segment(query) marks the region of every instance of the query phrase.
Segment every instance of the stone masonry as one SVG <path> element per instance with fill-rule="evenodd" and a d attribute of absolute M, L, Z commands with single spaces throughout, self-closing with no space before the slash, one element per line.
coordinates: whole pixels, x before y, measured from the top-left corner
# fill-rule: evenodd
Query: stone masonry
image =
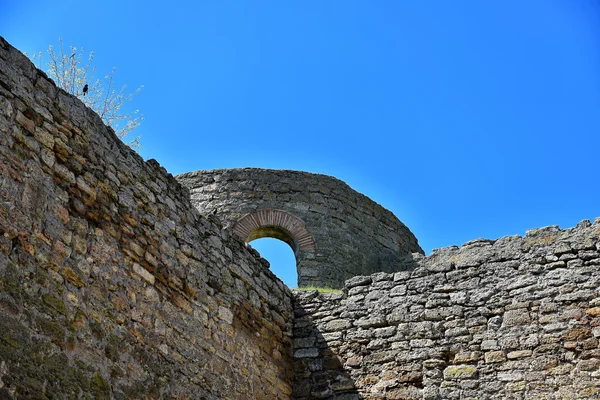
<path fill-rule="evenodd" d="M 291 291 L 270 272 L 265 261 L 215 221 L 202 217 L 189 201 L 189 193 L 154 160 L 146 162 L 120 141 L 98 116 L 76 99 L 58 88 L 26 58 L 0 37 L 0 399 L 288 399 L 291 394 L 292 369 L 290 360 L 292 305 Z"/>
<path fill-rule="evenodd" d="M 413 271 L 357 276 L 347 281 L 342 294 L 320 294 L 316 291 L 295 291 L 294 352 L 295 368 L 294 399 L 596 399 L 600 398 L 600 217 L 594 224 L 583 220 L 575 229 L 562 230 L 552 227 L 528 231 L 525 237 L 513 236 L 495 240 L 475 240 L 458 247 L 439 249 L 427 257 L 415 254 Z"/>
<path fill-rule="evenodd" d="M 122 143 L 95 113 L 57 87 L 23 55 L 0 37 L 0 399 L 371 399 L 600 399 L 600 221 L 583 221 L 572 229 L 543 228 L 496 240 L 479 239 L 423 256 L 409 231 L 387 211 L 333 178 L 287 171 L 247 170 L 197 172 L 187 178 L 203 182 L 192 203 L 190 192 L 153 160 L 146 162 Z M 342 292 L 330 294 L 289 289 L 274 275 L 259 254 L 243 242 L 264 235 L 284 240 L 299 252 L 329 255 L 328 271 L 362 272 L 345 280 Z M 365 258 L 383 262 L 350 270 L 335 263 L 355 240 L 381 243 L 383 258 L 365 250 Z M 324 204 L 320 218 L 331 221 L 333 242 L 326 242 L 309 217 L 311 204 Z M 396 235 L 409 241 L 396 247 L 388 240 Z M 254 209 L 238 199 L 258 197 Z M 386 248 L 398 251 L 385 267 Z M 296 200 L 283 201 L 287 189 Z M 295 183 L 307 190 L 304 200 Z M 281 202 L 268 203 L 275 194 Z"/>
<path fill-rule="evenodd" d="M 365 196 L 355 191 L 342 181 L 329 176 L 296 171 L 245 168 L 193 172 L 177 176 L 178 181 L 190 190 L 193 204 L 205 215 L 214 215 L 246 242 L 263 237 L 275 237 L 288 243 L 296 254 L 299 287 L 309 286 L 342 288 L 345 280 L 354 276 L 380 272 L 395 272 L 402 264 L 398 261 L 412 252 L 424 253 L 412 232 L 389 211 Z"/>

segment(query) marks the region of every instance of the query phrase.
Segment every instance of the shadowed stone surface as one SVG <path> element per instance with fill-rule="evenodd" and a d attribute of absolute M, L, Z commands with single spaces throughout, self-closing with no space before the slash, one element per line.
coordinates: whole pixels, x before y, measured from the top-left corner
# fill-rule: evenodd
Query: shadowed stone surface
<path fill-rule="evenodd" d="M 178 181 L 190 190 L 193 203 L 202 214 L 213 214 L 243 240 L 247 242 L 261 237 L 273 237 L 288 243 L 296 255 L 299 286 L 312 286 L 341 288 L 345 280 L 357 275 L 363 275 L 381 271 L 392 272 L 400 270 L 403 266 L 401 259 L 413 252 L 423 252 L 411 231 L 389 211 L 365 196 L 355 191 L 342 181 L 329 176 L 296 171 L 245 168 L 193 172 L 177 176 Z"/>

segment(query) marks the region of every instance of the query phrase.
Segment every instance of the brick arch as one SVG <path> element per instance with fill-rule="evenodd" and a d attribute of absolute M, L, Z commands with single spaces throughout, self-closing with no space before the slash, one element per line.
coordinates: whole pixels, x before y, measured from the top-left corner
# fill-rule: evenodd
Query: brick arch
<path fill-rule="evenodd" d="M 288 244 L 293 250 L 296 255 L 300 253 L 316 255 L 317 248 L 314 236 L 307 228 L 303 220 L 296 216 L 286 211 L 274 209 L 261 209 L 245 215 L 234 224 L 233 231 L 236 235 L 246 242 L 265 237 L 270 237 L 282 240 Z"/>

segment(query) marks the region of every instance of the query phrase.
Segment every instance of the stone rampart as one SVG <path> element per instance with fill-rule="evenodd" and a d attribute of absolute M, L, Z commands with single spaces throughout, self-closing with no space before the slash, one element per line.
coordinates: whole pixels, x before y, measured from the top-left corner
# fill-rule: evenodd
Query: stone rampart
<path fill-rule="evenodd" d="M 576 228 L 564 230 L 553 227 L 531 230 L 524 237 L 514 236 L 495 240 L 474 240 L 461 246 L 437 250 L 427 257 L 415 254 L 413 272 L 382 273 L 351 278 L 346 283 L 342 294 L 320 294 L 316 291 L 295 291 L 294 351 L 295 369 L 294 399 L 600 399 L 600 218 L 593 224 L 583 220 Z"/>
<path fill-rule="evenodd" d="M 264 237 L 272 237 L 282 240 L 290 245 L 296 255 L 299 286 L 336 287 L 341 288 L 345 280 L 357 275 L 363 275 L 381 271 L 390 272 L 398 271 L 403 257 L 412 252 L 423 252 L 411 231 L 389 211 L 367 197 L 355 191 L 342 181 L 329 176 L 296 171 L 245 168 L 193 172 L 177 176 L 178 180 L 190 190 L 193 204 L 204 214 L 215 215 L 239 237 L 247 242 Z"/>
<path fill-rule="evenodd" d="M 266 183 L 261 186 L 259 169 L 194 173 L 187 178 L 207 183 L 196 187 L 194 206 L 189 192 L 153 160 L 145 162 L 125 145 L 82 103 L 58 88 L 23 55 L 0 38 L 0 399 L 346 399 L 600 399 L 600 218 L 563 231 L 555 227 L 531 230 L 526 235 L 468 242 L 462 246 L 436 250 L 429 256 L 403 253 L 404 249 L 421 250 L 407 233 L 392 266 L 357 267 L 350 272 L 394 270 L 349 278 L 339 294 L 320 294 L 316 291 L 291 291 L 269 271 L 266 261 L 236 236 L 249 240 L 262 235 L 277 237 L 306 254 L 339 247 L 325 266 L 335 272 L 354 239 L 374 240 L 390 250 L 389 234 L 379 234 L 399 222 L 391 214 L 332 178 L 299 173 L 264 171 Z M 318 219 L 330 220 L 339 241 L 321 242 Z M 250 208 L 239 200 L 247 195 L 266 207 Z M 295 187 L 308 187 L 304 201 Z M 355 196 L 345 206 L 339 204 L 344 196 Z M 310 209 L 312 203 L 324 205 L 320 212 Z M 278 203 L 269 203 L 275 192 Z M 292 193 L 285 202 L 285 189 Z"/>
<path fill-rule="evenodd" d="M 292 303 L 290 290 L 270 272 L 265 261 L 215 221 L 201 216 L 191 204 L 188 191 L 154 161 L 144 162 L 136 153 L 123 144 L 98 116 L 76 99 L 58 88 L 26 58 L 0 37 L 0 399 L 160 399 L 288 399 L 291 392 L 290 346 Z"/>

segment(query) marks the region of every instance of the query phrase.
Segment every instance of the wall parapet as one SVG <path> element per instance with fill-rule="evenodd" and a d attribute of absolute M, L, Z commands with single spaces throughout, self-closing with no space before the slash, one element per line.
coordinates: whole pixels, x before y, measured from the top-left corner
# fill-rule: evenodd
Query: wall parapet
<path fill-rule="evenodd" d="M 476 239 L 458 247 L 454 246 L 437 250 L 427 257 L 415 253 L 413 270 L 353 277 L 345 282 L 343 294 L 322 294 L 317 291 L 295 291 L 294 351 L 295 367 L 294 398 L 354 399 L 544 398 L 548 397 L 588 399 L 599 398 L 600 389 L 600 218 L 593 223 L 583 221 L 573 228 L 562 230 L 555 226 L 531 230 L 524 236 L 510 236 L 495 240 Z"/>

